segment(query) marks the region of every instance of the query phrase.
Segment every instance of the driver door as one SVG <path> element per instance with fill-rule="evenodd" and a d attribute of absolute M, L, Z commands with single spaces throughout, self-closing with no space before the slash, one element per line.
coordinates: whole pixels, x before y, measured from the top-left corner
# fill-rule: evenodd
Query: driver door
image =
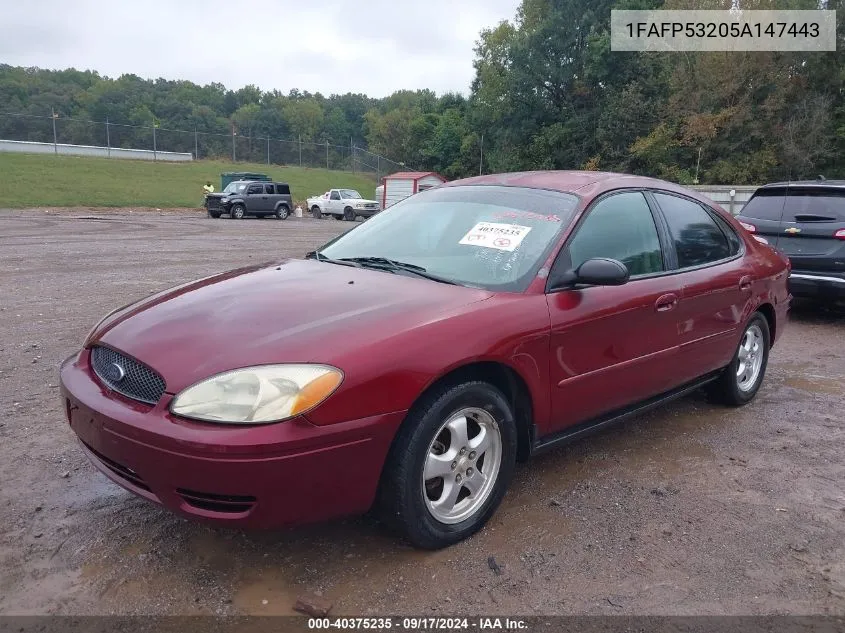
<path fill-rule="evenodd" d="M 343 209 L 343 202 L 340 195 L 339 191 L 335 190 L 331 191 L 327 207 L 330 213 L 334 214 L 338 214 L 342 213 Z"/>
<path fill-rule="evenodd" d="M 669 390 L 676 385 L 676 366 L 680 339 L 677 307 L 682 296 L 683 287 L 678 275 L 667 274 L 666 241 L 662 220 L 653 213 L 642 191 L 622 191 L 601 197 L 588 209 L 557 258 L 551 278 L 558 272 L 575 269 L 588 258 L 605 257 L 622 261 L 629 268 L 630 280 L 622 286 L 590 286 L 551 292 L 546 296 L 551 318 L 551 334 L 549 363 L 553 432 L 600 416 Z"/>

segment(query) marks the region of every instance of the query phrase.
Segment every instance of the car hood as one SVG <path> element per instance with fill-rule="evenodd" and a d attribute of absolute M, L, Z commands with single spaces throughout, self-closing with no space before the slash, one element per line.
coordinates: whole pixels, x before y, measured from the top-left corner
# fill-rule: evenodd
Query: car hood
<path fill-rule="evenodd" d="M 397 333 L 447 317 L 493 295 L 487 291 L 445 284 L 399 274 L 337 265 L 313 260 L 286 260 L 220 274 L 168 290 L 126 307 L 109 316 L 96 329 L 87 344 L 99 342 L 131 355 L 163 375 L 168 393 L 175 393 L 210 375 L 237 368 L 272 363 L 297 362 L 332 363 L 334 359 Z"/>
<path fill-rule="evenodd" d="M 357 199 L 356 201 L 355 199 L 355 204 L 377 204 L 377 201 L 373 200 L 365 199 Z"/>

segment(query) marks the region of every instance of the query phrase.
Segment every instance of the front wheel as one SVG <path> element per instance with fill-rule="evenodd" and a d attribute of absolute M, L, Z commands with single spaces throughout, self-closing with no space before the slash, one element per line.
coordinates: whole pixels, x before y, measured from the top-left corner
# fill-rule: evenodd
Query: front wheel
<path fill-rule="evenodd" d="M 322 217 L 322 213 L 320 207 L 316 205 L 314 205 L 311 210 L 312 216 L 315 219 L 321 219 Z"/>
<path fill-rule="evenodd" d="M 347 207 L 344 211 L 343 218 L 344 220 L 349 221 L 355 221 L 356 217 L 356 215 L 354 211 L 351 207 Z"/>
<path fill-rule="evenodd" d="M 283 205 L 277 209 L 275 214 L 277 219 L 282 220 L 286 220 L 289 215 L 289 210 L 287 206 Z"/>
<path fill-rule="evenodd" d="M 767 320 L 761 313 L 757 312 L 751 318 L 746 325 L 737 350 L 731 363 L 717 380 L 711 384 L 709 391 L 714 399 L 731 406 L 742 406 L 754 399 L 762 383 L 767 368 L 770 346 L 770 332 Z"/>
<path fill-rule="evenodd" d="M 236 219 L 243 219 L 245 214 L 245 207 L 241 204 L 237 204 L 232 207 L 231 212 L 231 218 Z"/>
<path fill-rule="evenodd" d="M 386 522 L 399 531 L 415 546 L 427 549 L 441 548 L 463 540 L 480 529 L 492 515 L 502 500 L 513 473 L 516 458 L 517 434 L 510 405 L 499 390 L 486 382 L 469 382 L 439 389 L 428 396 L 413 409 L 403 424 L 391 450 L 385 468 L 380 495 L 382 510 Z"/>

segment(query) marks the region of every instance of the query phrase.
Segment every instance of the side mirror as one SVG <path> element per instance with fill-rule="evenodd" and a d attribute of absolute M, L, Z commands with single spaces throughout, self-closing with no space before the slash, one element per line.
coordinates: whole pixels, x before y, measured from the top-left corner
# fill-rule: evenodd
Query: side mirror
<path fill-rule="evenodd" d="M 552 280 L 552 290 L 560 290 L 578 285 L 615 286 L 623 285 L 628 282 L 630 275 L 626 265 L 617 260 L 608 258 L 592 258 L 584 262 L 575 270 L 566 271 Z"/>

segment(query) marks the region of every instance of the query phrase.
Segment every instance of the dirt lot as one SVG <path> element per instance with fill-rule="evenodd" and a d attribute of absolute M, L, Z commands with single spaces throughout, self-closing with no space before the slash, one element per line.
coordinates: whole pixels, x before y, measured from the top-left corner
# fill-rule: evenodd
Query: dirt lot
<path fill-rule="evenodd" d="M 177 518 L 113 485 L 87 463 L 64 420 L 58 397 L 57 368 L 103 314 L 136 298 L 197 277 L 284 254 L 300 256 L 350 225 L 329 220 L 209 220 L 198 213 L 0 211 L 0 398 L 4 411 L 0 426 L 0 614 L 288 614 L 300 593 L 315 593 L 333 602 L 335 614 L 845 614 L 845 314 L 797 307 L 780 344 L 773 351 L 767 379 L 755 403 L 740 410 L 718 408 L 697 395 L 572 446 L 552 452 L 519 469 L 514 485 L 490 525 L 471 540 L 439 553 L 422 553 L 400 544 L 368 518 L 274 533 L 247 533 L 210 528 Z"/>

